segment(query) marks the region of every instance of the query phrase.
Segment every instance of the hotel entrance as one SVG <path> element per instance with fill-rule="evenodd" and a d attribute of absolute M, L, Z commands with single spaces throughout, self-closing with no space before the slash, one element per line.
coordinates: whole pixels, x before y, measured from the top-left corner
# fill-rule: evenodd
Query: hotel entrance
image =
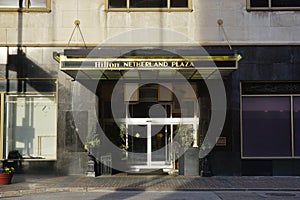
<path fill-rule="evenodd" d="M 91 49 L 66 49 L 63 54 L 55 52 L 53 56 L 60 64 L 60 69 L 71 77 L 79 86 L 73 98 L 81 102 L 78 107 L 90 102 L 88 92 L 84 93 L 78 97 L 84 87 L 95 95 L 96 102 L 86 106 L 88 114 L 88 132 L 93 132 L 95 137 L 100 137 L 101 144 L 94 154 L 98 159 L 102 155 L 110 154 L 115 167 L 119 169 L 121 165 L 136 171 L 143 169 L 173 169 L 180 154 L 180 147 L 199 147 L 207 130 L 206 125 L 210 123 L 211 103 L 207 83 L 210 81 L 212 88 L 221 77 L 229 75 L 232 71 L 237 69 L 237 64 L 241 57 L 236 51 L 214 52 L 209 53 L 201 47 L 167 47 L 162 49 L 156 48 L 122 47 L 103 47 Z M 188 130 L 186 135 L 182 136 L 183 129 Z M 99 124 L 98 128 L 93 127 L 95 123 Z M 198 154 L 192 157 L 198 160 Z M 189 136 L 188 144 L 186 141 Z"/>
<path fill-rule="evenodd" d="M 126 128 L 126 144 L 128 153 L 127 158 L 130 164 L 131 169 L 137 171 L 141 169 L 162 169 L 169 170 L 174 168 L 174 164 L 178 157 L 180 144 L 178 131 L 180 126 L 185 126 L 190 127 L 191 133 L 190 131 L 191 144 L 189 145 L 197 146 L 197 133 L 199 121 L 198 112 L 196 102 L 190 99 L 188 100 L 183 98 L 178 100 L 173 93 L 163 86 L 158 84 L 147 84 L 149 85 L 137 86 L 136 84 L 134 95 L 138 95 L 137 99 L 131 97 L 129 101 L 125 101 L 126 112 L 125 119 L 121 119 Z M 179 101 L 185 102 L 181 104 L 183 112 L 177 110 L 178 102 Z M 124 89 L 125 93 L 129 86 L 125 84 Z M 180 84 L 177 84 L 177 89 L 180 88 Z M 161 93 L 163 91 L 165 96 L 163 97 Z M 169 93 L 169 98 L 167 97 L 166 93 Z M 161 101 L 164 97 L 165 101 Z"/>

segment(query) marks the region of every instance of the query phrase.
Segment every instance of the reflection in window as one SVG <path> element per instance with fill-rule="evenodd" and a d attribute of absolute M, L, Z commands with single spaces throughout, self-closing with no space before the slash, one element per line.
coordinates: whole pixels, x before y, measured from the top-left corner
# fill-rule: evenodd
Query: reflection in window
<path fill-rule="evenodd" d="M 29 0 L 29 4 L 28 7 L 31 8 L 46 8 L 47 6 L 47 0 Z"/>
<path fill-rule="evenodd" d="M 6 98 L 6 131 L 5 138 L 6 136 L 5 152 L 6 158 L 10 151 L 14 151 L 17 150 L 24 158 L 39 159 L 56 159 L 56 107 L 56 99 L 54 95 L 52 96 L 23 95 L 22 96 L 16 95 L 8 95 Z"/>
<path fill-rule="evenodd" d="M 24 7 L 25 3 L 24 1 L 22 5 L 22 1 L 16 0 L 1 0 L 0 3 L 0 7 L 3 8 L 15 8 Z"/>
<path fill-rule="evenodd" d="M 243 157 L 277 157 L 292 156 L 291 151 L 291 125 L 290 102 L 290 97 L 243 97 L 242 102 L 242 125 Z"/>

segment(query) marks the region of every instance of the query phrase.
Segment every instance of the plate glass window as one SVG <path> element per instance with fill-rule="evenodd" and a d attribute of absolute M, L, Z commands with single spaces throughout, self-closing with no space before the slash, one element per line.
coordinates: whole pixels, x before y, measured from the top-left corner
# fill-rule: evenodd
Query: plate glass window
<path fill-rule="evenodd" d="M 291 147 L 291 114 L 290 97 L 243 97 L 242 102 L 242 123 L 243 145 L 243 157 L 288 157 L 292 156 Z"/>
<path fill-rule="evenodd" d="M 24 159 L 56 159 L 56 122 L 57 108 L 55 95 L 47 96 L 49 95 L 7 95 L 5 108 L 6 110 L 5 118 L 6 123 L 5 146 L 5 157 L 8 157 L 9 152 L 18 151 Z"/>
<path fill-rule="evenodd" d="M 189 8 L 189 0 L 128 0 L 130 1 L 124 0 L 107 0 L 108 2 L 108 9 L 119 8 L 167 8 L 171 9 L 174 8 Z"/>
<path fill-rule="evenodd" d="M 23 3 L 18 0 L 1 0 L 0 3 L 0 7 L 3 8 L 22 8 L 25 4 L 25 2 L 23 2 Z"/>
<path fill-rule="evenodd" d="M 126 2 L 128 1 L 124 0 L 109 0 L 108 3 L 109 8 L 126 8 Z"/>
<path fill-rule="evenodd" d="M 130 0 L 130 7 L 135 8 L 166 8 L 167 6 L 167 0 Z"/>
<path fill-rule="evenodd" d="M 247 2 L 248 6 L 247 4 L 248 9 L 253 10 L 265 10 L 263 9 L 272 10 L 298 10 L 300 7 L 300 1 L 298 0 L 248 0 Z"/>
<path fill-rule="evenodd" d="M 29 4 L 28 7 L 31 8 L 46 8 L 47 6 L 47 0 L 30 0 L 28 4 Z"/>
<path fill-rule="evenodd" d="M 20 11 L 24 10 L 29 11 L 49 11 L 50 9 L 50 0 L 0 0 L 0 11 Z"/>

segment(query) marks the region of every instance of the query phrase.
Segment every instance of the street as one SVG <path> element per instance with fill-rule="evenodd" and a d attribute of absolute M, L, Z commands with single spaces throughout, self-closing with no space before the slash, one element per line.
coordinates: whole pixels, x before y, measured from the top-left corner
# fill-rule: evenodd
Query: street
<path fill-rule="evenodd" d="M 70 192 L 48 193 L 26 195 L 17 197 L 3 198 L 3 200 L 41 200 L 39 199 L 48 200 L 56 199 L 65 200 L 124 200 L 122 199 L 131 200 L 137 200 L 144 199 L 142 200 L 152 199 L 161 200 L 165 199 L 172 200 L 257 200 L 261 199 L 268 200 L 285 200 L 300 199 L 300 191 L 105 191 L 101 192 Z"/>

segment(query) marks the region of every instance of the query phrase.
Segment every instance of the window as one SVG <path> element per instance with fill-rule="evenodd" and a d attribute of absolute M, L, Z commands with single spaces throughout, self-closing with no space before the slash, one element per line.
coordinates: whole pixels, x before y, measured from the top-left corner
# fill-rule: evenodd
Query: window
<path fill-rule="evenodd" d="M 300 83 L 284 82 L 280 83 L 276 82 L 256 83 L 251 82 L 249 83 L 242 83 L 241 114 L 241 131 L 242 135 L 241 139 L 242 149 L 242 158 L 300 158 L 300 114 Z"/>
<path fill-rule="evenodd" d="M 260 96 L 258 97 L 243 97 L 242 102 L 242 116 L 243 138 L 243 157 L 288 157 L 292 156 L 291 149 L 291 130 L 290 123 L 291 119 L 290 110 L 290 97 L 276 97 L 266 96 L 262 97 Z"/>
<path fill-rule="evenodd" d="M 34 95 L 21 95 L 13 94 L 6 96 L 5 105 L 5 111 L 6 109 L 5 117 L 6 125 L 4 139 L 4 154 L 7 159 L 8 153 L 17 150 L 22 156 L 25 159 L 56 159 L 56 144 L 57 138 L 56 136 L 57 132 L 56 124 L 57 106 L 55 94 L 49 95 L 40 95 L 42 94 Z"/>
<path fill-rule="evenodd" d="M 298 0 L 247 0 L 247 10 L 300 10 L 300 1 Z"/>
<path fill-rule="evenodd" d="M 50 10 L 50 0 L 1 0 L 0 3 L 0 11 L 16 11 L 37 12 L 49 12 Z"/>
<path fill-rule="evenodd" d="M 191 6 L 191 0 L 107 0 L 107 4 L 106 9 L 109 11 L 153 11 L 157 10 L 162 11 L 192 11 Z"/>

